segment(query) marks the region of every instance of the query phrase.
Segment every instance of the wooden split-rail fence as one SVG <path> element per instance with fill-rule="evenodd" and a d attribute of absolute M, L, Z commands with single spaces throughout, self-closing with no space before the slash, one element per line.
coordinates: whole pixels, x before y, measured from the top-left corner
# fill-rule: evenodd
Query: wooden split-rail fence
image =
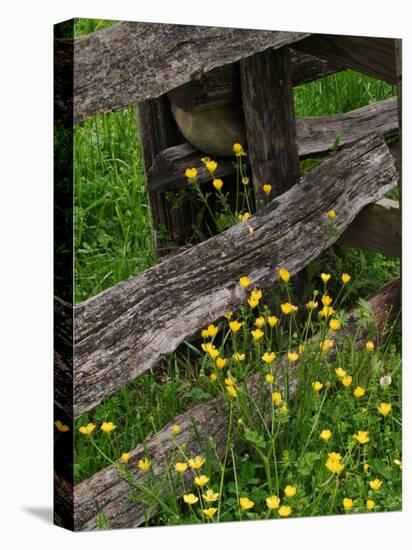
<path fill-rule="evenodd" d="M 259 288 L 265 289 L 277 281 L 277 269 L 284 265 L 294 275 L 336 241 L 398 257 L 401 252 L 401 220 L 399 203 L 384 196 L 400 183 L 401 157 L 401 41 L 393 39 L 128 22 L 122 22 L 82 38 L 59 38 L 59 24 L 55 34 L 55 128 L 64 128 L 55 161 L 55 416 L 73 429 L 73 418 L 84 413 L 152 367 L 167 353 L 174 351 L 182 341 L 198 335 L 200 328 L 241 307 L 242 299 L 238 279 L 246 273 Z M 155 240 L 159 261 L 155 266 L 79 304 L 73 305 L 73 165 L 73 124 L 100 113 L 120 110 L 132 105 L 136 107 Z M 212 181 L 201 160 L 206 148 L 219 150 L 233 133 L 244 138 L 256 205 L 256 215 L 201 243 L 185 245 L 196 214 L 196 204 L 172 205 L 167 193 L 186 188 L 185 168 L 196 166 L 200 185 Z M 115 467 L 108 467 L 74 487 L 73 477 L 73 438 L 58 438 L 55 448 L 55 516 L 57 524 L 74 529 L 96 529 L 102 513 L 110 528 L 137 526 L 146 520 L 142 505 L 129 497 L 130 486 L 116 474 Z M 293 87 L 349 68 L 397 85 L 398 96 L 345 114 L 294 119 Z M 192 429 L 193 421 L 200 426 L 212 418 L 207 435 L 214 438 L 218 454 L 224 447 L 226 428 L 219 398 L 198 406 L 173 421 L 185 427 L 180 437 L 194 453 L 200 444 Z M 378 326 L 400 310 L 400 285 L 397 279 L 369 298 Z M 161 475 L 165 458 L 171 451 L 168 425 L 144 445 L 151 455 L 154 470 Z M 216 176 L 231 180 L 235 166 L 223 155 L 218 161 Z M 301 179 L 299 160 L 316 157 L 327 159 Z M 319 221 L 321 215 L 332 209 L 338 212 L 333 234 Z M 262 185 L 271 182 L 271 200 L 262 208 Z M 131 452 L 133 465 L 143 455 L 143 444 Z M 182 247 L 180 252 L 167 255 L 170 243 Z M 234 122 L 230 131 L 224 119 L 227 114 Z M 202 122 L 205 132 L 196 132 L 196 122 Z M 208 144 L 204 142 L 208 123 L 211 137 Z M 359 332 L 358 346 L 366 336 Z"/>

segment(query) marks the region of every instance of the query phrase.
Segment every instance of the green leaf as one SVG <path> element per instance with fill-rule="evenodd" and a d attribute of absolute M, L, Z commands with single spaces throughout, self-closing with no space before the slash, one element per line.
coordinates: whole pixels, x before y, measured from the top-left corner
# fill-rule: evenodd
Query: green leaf
<path fill-rule="evenodd" d="M 194 387 L 196 388 L 192 388 L 192 390 L 184 395 L 184 397 L 189 398 L 200 401 L 205 400 L 210 400 L 212 396 L 208 393 L 201 389 L 202 388 Z"/>

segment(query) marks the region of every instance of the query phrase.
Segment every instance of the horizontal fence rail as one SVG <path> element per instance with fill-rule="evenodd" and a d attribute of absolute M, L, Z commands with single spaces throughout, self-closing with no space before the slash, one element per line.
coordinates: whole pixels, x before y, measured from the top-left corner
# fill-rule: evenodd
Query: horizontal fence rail
<path fill-rule="evenodd" d="M 396 133 L 398 129 L 397 97 L 393 97 L 343 114 L 314 117 L 296 118 L 296 126 L 298 153 L 301 158 L 320 155 L 326 153 L 336 146 L 338 137 L 339 145 L 353 142 L 371 133 L 380 134 L 388 137 Z M 148 175 L 148 191 L 166 191 L 191 185 L 185 175 L 186 168 L 194 167 L 198 170 L 197 182 L 201 184 L 211 180 L 211 175 L 200 159 L 205 155 L 187 142 L 164 150 L 156 158 Z M 215 176 L 220 178 L 235 173 L 235 168 L 231 158 L 220 158 Z"/>
<path fill-rule="evenodd" d="M 98 113 L 117 110 L 141 101 L 157 97 L 214 68 L 237 61 L 242 58 L 270 48 L 277 48 L 294 43 L 308 36 L 308 33 L 245 30 L 241 29 L 133 22 L 121 22 L 106 29 L 74 39 L 74 120 L 79 121 Z M 64 41 L 60 46 L 64 48 Z"/>

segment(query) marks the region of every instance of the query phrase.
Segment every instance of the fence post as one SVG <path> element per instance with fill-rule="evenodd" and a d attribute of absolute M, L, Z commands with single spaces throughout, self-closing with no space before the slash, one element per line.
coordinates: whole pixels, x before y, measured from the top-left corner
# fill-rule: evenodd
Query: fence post
<path fill-rule="evenodd" d="M 158 98 L 144 101 L 137 106 L 137 122 L 140 138 L 146 178 L 147 183 L 148 173 L 153 164 L 155 158 L 160 152 L 169 147 L 183 143 L 183 139 L 172 116 L 166 96 L 162 96 Z M 174 209 L 164 193 L 152 192 L 148 191 L 152 222 L 152 228 L 156 254 L 158 258 L 167 254 L 173 245 L 181 246 L 186 243 L 188 230 L 192 224 L 193 217 L 191 205 L 188 201 Z"/>
<path fill-rule="evenodd" d="M 272 185 L 271 198 L 280 195 L 296 183 L 299 178 L 299 160 L 296 136 L 296 128 L 294 112 L 289 50 L 286 46 L 275 50 L 268 50 L 241 60 L 240 66 L 242 97 L 245 120 L 248 151 L 255 191 L 256 204 L 259 209 L 265 196 L 262 188 L 265 183 Z"/>

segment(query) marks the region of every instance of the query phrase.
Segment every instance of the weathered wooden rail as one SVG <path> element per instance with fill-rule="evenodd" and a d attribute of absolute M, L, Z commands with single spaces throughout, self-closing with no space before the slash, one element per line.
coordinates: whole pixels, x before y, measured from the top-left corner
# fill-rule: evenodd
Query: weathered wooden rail
<path fill-rule="evenodd" d="M 135 105 L 147 180 L 153 228 L 160 257 L 163 243 L 156 235 L 159 226 L 165 226 L 172 241 L 182 246 L 196 209 L 195 201 L 172 209 L 165 192 L 188 185 L 183 173 L 188 166 L 197 166 L 201 184 L 211 180 L 200 161 L 200 151 L 213 145 L 196 132 L 188 140 L 186 122 L 213 121 L 225 149 L 228 136 L 241 136 L 247 149 L 257 212 L 252 218 L 178 254 L 76 306 L 67 302 L 70 291 L 63 295 L 56 284 L 55 317 L 55 414 L 73 428 L 73 417 L 89 410 L 149 368 L 208 323 L 219 319 L 227 309 L 236 310 L 245 298 L 238 284 L 239 276 L 250 275 L 254 286 L 264 289 L 276 282 L 278 267 L 285 265 L 295 275 L 323 250 L 338 240 L 389 254 L 400 255 L 400 217 L 398 204 L 384 197 L 398 182 L 398 147 L 384 144 L 384 138 L 396 138 L 401 129 L 399 102 L 394 98 L 345 114 L 294 120 L 293 87 L 349 67 L 397 85 L 400 96 L 400 41 L 388 39 L 144 23 L 123 22 L 79 39 L 55 39 L 55 121 L 72 133 L 72 124 L 94 115 Z M 98 516 L 103 512 L 112 527 L 141 525 L 145 517 L 142 506 L 127 499 L 130 489 L 110 466 L 73 488 L 73 450 L 68 438 L 58 438 L 55 454 L 55 511 L 57 524 L 77 529 L 95 529 Z M 220 453 L 227 433 L 221 398 L 195 408 L 174 420 L 184 428 L 180 437 L 193 452 L 200 452 L 189 425 L 206 423 Z M 392 303 L 394 313 L 399 311 L 399 282 L 389 284 L 370 300 L 379 327 Z M 168 425 L 158 435 L 145 443 L 157 472 L 162 476 L 164 457 L 172 451 Z M 56 170 L 56 205 L 63 223 L 72 208 L 72 191 Z M 339 134 L 341 148 L 300 181 L 299 159 L 325 155 L 334 147 Z M 233 177 L 233 166 L 226 158 L 219 158 L 218 176 Z M 57 265 L 70 266 L 71 242 L 61 253 L 56 246 Z M 327 230 L 327 211 L 336 209 L 335 234 Z M 262 208 L 262 184 L 272 183 L 270 201 Z M 131 468 L 143 452 L 141 444 L 131 454 Z M 231 133 L 225 134 L 226 115 L 235 122 Z"/>

